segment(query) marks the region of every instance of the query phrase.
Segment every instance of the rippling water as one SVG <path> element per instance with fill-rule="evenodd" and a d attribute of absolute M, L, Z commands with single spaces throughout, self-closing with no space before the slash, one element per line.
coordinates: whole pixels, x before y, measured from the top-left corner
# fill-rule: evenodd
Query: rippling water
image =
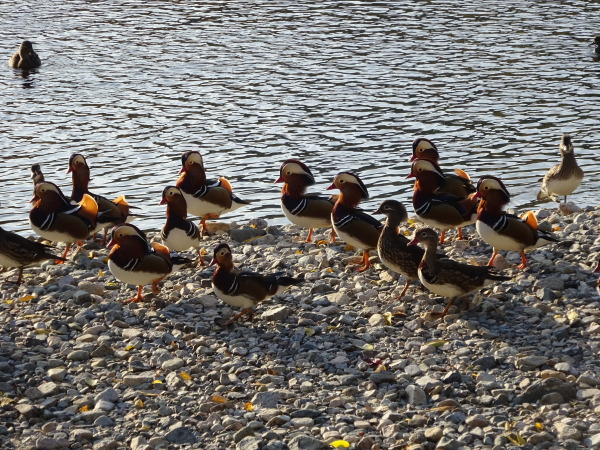
<path fill-rule="evenodd" d="M 576 1 L 435 1 L 361 2 L 232 1 L 88 1 L 8 0 L 0 3 L 0 52 L 7 59 L 23 39 L 30 39 L 43 62 L 41 69 L 24 77 L 5 63 L 0 73 L 0 117 L 3 125 L 0 134 L 1 225 L 31 234 L 27 221 L 31 191 L 29 166 L 39 161 L 46 176 L 70 194 L 70 176 L 65 174 L 70 153 L 84 153 L 92 170 L 91 190 L 108 196 L 126 194 L 131 204 L 143 207 L 144 217 L 136 221 L 145 230 L 159 229 L 164 223 L 164 207 L 158 205 L 163 187 L 176 181 L 182 151 L 193 149 L 202 152 L 209 177 L 227 176 L 239 197 L 254 200 L 253 204 L 223 218 L 228 221 L 265 216 L 272 223 L 286 223 L 279 209 L 279 186 L 274 184 L 281 160 L 297 156 L 309 165 L 319 182 L 312 191 L 321 193 L 339 170 L 356 170 L 372 193 L 364 208 L 373 211 L 383 198 L 394 197 L 410 205 L 411 183 L 405 179 L 413 139 L 422 135 L 433 140 L 441 152 L 443 169 L 464 168 L 473 178 L 490 173 L 500 176 L 512 192 L 514 207 L 534 207 L 539 178 L 559 159 L 558 144 L 562 132 L 571 133 L 586 180 L 572 199 L 581 204 L 599 204 L 598 139 L 600 135 L 600 61 L 588 44 L 600 30 L 600 4 Z"/>

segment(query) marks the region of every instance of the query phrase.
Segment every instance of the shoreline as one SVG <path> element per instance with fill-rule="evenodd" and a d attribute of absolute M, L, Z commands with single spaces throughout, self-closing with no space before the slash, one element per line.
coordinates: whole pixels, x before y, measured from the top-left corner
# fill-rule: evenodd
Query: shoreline
<path fill-rule="evenodd" d="M 1 275 L 0 390 L 2 397 L 0 440 L 3 448 L 150 448 L 275 449 L 332 448 L 324 444 L 342 439 L 357 449 L 448 449 L 461 447 L 499 449 L 525 442 L 533 448 L 578 448 L 600 446 L 600 301 L 591 269 L 600 256 L 600 206 L 564 217 L 554 209 L 536 210 L 540 225 L 554 229 L 561 242 L 528 252 L 529 269 L 518 271 L 519 254 L 502 252 L 497 265 L 512 279 L 483 290 L 483 296 L 472 296 L 468 311 L 456 304 L 444 320 L 428 320 L 427 312 L 446 303 L 413 283 L 402 300 L 397 299 L 403 280 L 377 263 L 361 275 L 347 270 L 346 263 L 360 260 L 339 241 L 332 245 L 302 244 L 307 231 L 293 226 L 269 226 L 257 219 L 231 233 L 242 241 L 264 228 L 266 235 L 241 243 L 220 235 L 206 239 L 207 263 L 219 241 L 231 244 L 235 266 L 263 273 L 283 271 L 292 276 L 303 272 L 306 282 L 257 306 L 255 319 L 225 327 L 220 324 L 238 311 L 219 301 L 210 291 L 210 268 L 186 268 L 165 278 L 157 297 L 144 288 L 145 303 L 122 304 L 136 289 L 114 280 L 103 260 L 108 251 L 92 244 L 60 267 L 48 262 L 25 269 L 23 285 L 17 289 L 5 280 L 11 270 Z M 470 240 L 442 245 L 449 257 L 483 265 L 492 253 L 470 226 L 466 228 Z M 329 229 L 315 230 L 315 241 L 328 240 Z"/>

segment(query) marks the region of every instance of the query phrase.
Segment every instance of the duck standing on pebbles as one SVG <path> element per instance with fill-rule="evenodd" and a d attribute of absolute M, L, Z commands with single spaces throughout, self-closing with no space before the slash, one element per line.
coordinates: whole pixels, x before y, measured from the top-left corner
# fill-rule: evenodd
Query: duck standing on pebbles
<path fill-rule="evenodd" d="M 200 266 L 204 265 L 200 249 L 201 235 L 199 228 L 191 221 L 187 219 L 187 204 L 183 195 L 179 189 L 173 186 L 168 186 L 164 188 L 160 204 L 167 204 L 166 216 L 167 220 L 161 232 L 161 238 L 170 251 L 184 251 L 193 248 L 197 251 L 199 260 L 198 265 Z"/>
<path fill-rule="evenodd" d="M 417 159 L 412 164 L 410 173 L 407 178 L 416 177 L 412 201 L 415 212 L 420 221 L 427 225 L 441 230 L 440 243 L 444 243 L 445 231 L 452 228 L 457 228 L 458 239 L 462 239 L 461 227 L 474 223 L 476 219 L 476 209 L 478 201 L 472 196 L 464 198 L 460 198 L 453 195 L 440 193 L 438 191 L 445 183 L 444 173 L 434 161 L 422 159 Z"/>
<path fill-rule="evenodd" d="M 402 275 L 406 280 L 405 285 L 399 297 L 400 299 L 405 295 L 410 283 L 414 280 L 419 279 L 418 268 L 424 254 L 424 250 L 417 246 L 408 246 L 409 240 L 402 234 L 400 234 L 398 229 L 400 224 L 408 220 L 408 215 L 405 208 L 401 202 L 394 200 L 386 200 L 381 203 L 378 209 L 374 214 L 384 214 L 387 218 L 379 238 L 377 246 L 377 250 L 381 261 L 387 268 Z"/>
<path fill-rule="evenodd" d="M 33 206 L 29 215 L 29 222 L 33 231 L 45 239 L 54 242 L 63 242 L 68 244 L 61 258 L 65 258 L 72 244 L 76 242 L 81 242 L 87 239 L 96 226 L 96 222 L 98 214 L 98 206 L 95 200 L 87 194 L 83 195 L 79 204 L 73 205 L 55 184 L 48 182 L 42 182 L 35 185 L 34 196 L 32 200 Z"/>
<path fill-rule="evenodd" d="M 443 193 L 453 195 L 459 198 L 465 198 L 476 191 L 475 187 L 472 183 L 468 174 L 460 169 L 455 169 L 453 174 L 443 173 L 444 183 L 438 188 L 437 193 Z M 427 159 L 439 165 L 439 154 L 437 148 L 433 142 L 425 138 L 418 138 L 413 141 L 412 148 L 412 156 L 408 161 L 412 162 L 418 159 Z"/>
<path fill-rule="evenodd" d="M 136 226 L 129 224 L 122 224 L 113 228 L 111 239 L 107 246 L 110 250 L 108 260 L 108 266 L 113 276 L 124 283 L 138 286 L 137 296 L 124 301 L 126 303 L 143 301 L 142 290 L 144 285 L 151 284 L 153 293 L 159 293 L 158 283 L 175 270 L 175 265 L 181 265 L 191 262 L 190 259 L 178 256 L 171 256 L 167 247 L 157 243 L 149 243 L 145 234 Z"/>
<path fill-rule="evenodd" d="M 97 221 L 96 227 L 92 235 L 104 229 L 104 234 L 100 245 L 105 246 L 109 227 L 126 222 L 130 216 L 129 215 L 130 206 L 126 201 L 124 196 L 120 196 L 111 201 L 107 198 L 89 191 L 90 169 L 83 155 L 75 153 L 70 156 L 67 173 L 72 173 L 72 181 L 73 185 L 71 197 L 71 202 L 80 202 L 84 194 L 90 195 L 97 203 L 100 214 Z"/>
<path fill-rule="evenodd" d="M 336 188 L 340 190 L 340 194 L 332 210 L 331 219 L 335 232 L 346 243 L 363 250 L 363 265 L 357 269 L 358 273 L 364 271 L 370 267 L 369 258 L 369 249 L 376 249 L 383 224 L 371 216 L 361 211 L 357 207 L 361 200 L 369 198 L 367 188 L 356 174 L 349 172 L 342 172 L 335 176 L 332 186 L 327 187 L 328 191 Z"/>
<path fill-rule="evenodd" d="M 521 255 L 522 264 L 517 268 L 524 269 L 527 265 L 525 250 L 539 247 L 548 243 L 559 241 L 552 234 L 538 229 L 537 220 L 532 212 L 525 213 L 522 218 L 504 212 L 503 208 L 510 200 L 510 195 L 501 180 L 493 176 L 485 176 L 478 179 L 476 196 L 482 198 L 478 211 L 476 229 L 481 238 L 489 245 L 493 246 L 493 253 L 487 265 L 492 266 L 499 250 L 518 251 Z"/>
<path fill-rule="evenodd" d="M 496 282 L 510 280 L 510 277 L 499 275 L 493 272 L 493 268 L 486 266 L 476 266 L 463 263 L 447 258 L 438 259 L 437 251 L 438 235 L 432 228 L 424 228 L 415 231 L 413 238 L 407 245 L 421 244 L 425 249 L 424 255 L 419 265 L 418 274 L 423 285 L 433 293 L 450 299 L 443 311 L 435 314 L 442 317 L 446 315 L 449 309 L 457 299 Z"/>
<path fill-rule="evenodd" d="M 180 172 L 180 176 L 175 185 L 181 190 L 187 203 L 188 211 L 192 214 L 201 218 L 200 223 L 203 233 L 207 232 L 206 220 L 210 218 L 218 218 L 222 214 L 233 211 L 250 203 L 234 195 L 229 181 L 222 177 L 216 180 L 207 180 L 202 157 L 198 151 L 188 151 L 183 153 L 181 158 L 182 166 Z"/>
<path fill-rule="evenodd" d="M 26 40 L 21 43 L 18 51 L 14 53 L 11 57 L 9 61 L 9 66 L 12 68 L 26 70 L 30 70 L 41 66 L 41 61 L 38 55 L 33 49 L 32 43 Z"/>
<path fill-rule="evenodd" d="M 226 322 L 227 326 L 246 314 L 252 319 L 253 313 L 253 308 L 259 303 L 287 289 L 292 286 L 300 284 L 303 279 L 276 275 L 265 275 L 249 272 L 241 272 L 235 269 L 230 247 L 226 243 L 221 243 L 214 250 L 214 257 L 209 265 L 217 265 L 212 278 L 212 287 L 217 297 L 224 302 L 232 306 L 243 308 L 240 312 Z"/>
<path fill-rule="evenodd" d="M 281 202 L 282 210 L 289 221 L 300 227 L 309 228 L 309 232 L 305 242 L 311 242 L 313 232 L 313 228 L 320 228 L 331 227 L 331 212 L 335 203 L 336 196 L 332 196 L 328 198 L 315 195 L 306 195 L 305 192 L 307 187 L 315 184 L 315 180 L 308 166 L 295 159 L 288 159 L 281 164 L 280 171 L 280 176 L 274 183 L 284 182 L 281 192 Z M 335 239 L 335 232 L 332 227 L 331 238 L 332 243 Z"/>
<path fill-rule="evenodd" d="M 65 259 L 57 256 L 50 252 L 51 247 L 25 238 L 13 232 L 7 231 L 0 227 L 0 266 L 5 267 L 19 267 L 19 273 L 15 284 L 20 284 L 22 281 L 23 270 L 25 266 L 46 260 L 52 260 L 65 261 Z"/>
<path fill-rule="evenodd" d="M 564 134 L 560 140 L 559 149 L 563 160 L 558 164 L 552 167 L 543 178 L 539 180 L 542 184 L 541 189 L 537 196 L 538 201 L 550 198 L 560 203 L 560 199 L 556 196 L 564 196 L 564 202 L 566 203 L 568 195 L 574 192 L 581 183 L 584 173 L 578 165 L 575 158 L 573 145 L 569 134 Z"/>

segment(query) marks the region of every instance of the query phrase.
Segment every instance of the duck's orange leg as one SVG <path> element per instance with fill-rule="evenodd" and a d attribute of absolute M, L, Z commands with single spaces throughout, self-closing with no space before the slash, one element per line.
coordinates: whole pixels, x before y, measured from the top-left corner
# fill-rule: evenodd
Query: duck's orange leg
<path fill-rule="evenodd" d="M 408 289 L 410 284 L 410 280 L 407 280 L 403 289 L 399 297 L 400 298 L 404 297 Z"/>
<path fill-rule="evenodd" d="M 440 239 L 439 243 L 442 244 L 444 244 L 445 235 L 445 231 L 442 231 L 440 235 Z"/>
<path fill-rule="evenodd" d="M 104 229 L 104 232 L 103 237 L 100 244 L 103 247 L 105 247 L 107 239 L 108 227 Z"/>
<path fill-rule="evenodd" d="M 205 264 L 202 257 L 201 250 L 199 249 L 197 249 L 198 258 L 198 262 L 197 267 L 201 267 L 206 265 Z"/>
<path fill-rule="evenodd" d="M 368 250 L 363 250 L 363 266 L 360 267 L 355 270 L 358 272 L 362 272 L 366 270 L 370 267 L 369 258 L 369 254 Z"/>
<path fill-rule="evenodd" d="M 498 254 L 498 252 L 494 251 L 493 252 L 492 257 L 490 259 L 487 264 L 487 266 L 492 266 L 494 265 L 494 261 L 496 257 Z"/>
<path fill-rule="evenodd" d="M 226 325 L 230 325 L 239 319 L 245 314 L 248 316 L 249 320 L 252 320 L 254 313 L 252 308 L 244 308 L 244 309 L 230 319 L 224 324 Z"/>
<path fill-rule="evenodd" d="M 135 303 L 140 302 L 143 300 L 142 293 L 142 285 L 139 285 L 138 287 L 137 296 L 123 301 L 125 302 L 123 303 Z"/>
<path fill-rule="evenodd" d="M 332 226 L 331 231 L 330 243 L 336 242 L 335 241 L 336 234 L 334 229 Z"/>
<path fill-rule="evenodd" d="M 65 250 L 61 256 L 63 259 L 66 258 L 67 255 L 69 250 L 70 250 L 71 244 L 67 244 L 66 248 Z M 55 260 L 55 264 L 63 264 L 64 262 L 65 261 L 59 260 Z"/>
<path fill-rule="evenodd" d="M 313 229 L 314 228 L 309 228 L 309 232 L 305 241 L 307 243 L 312 241 Z"/>
<path fill-rule="evenodd" d="M 447 315 L 450 308 L 454 303 L 456 299 L 455 298 L 451 298 L 448 302 L 448 303 L 442 312 L 431 312 L 430 315 L 433 316 L 440 318 L 442 318 L 446 316 Z"/>
<path fill-rule="evenodd" d="M 521 258 L 522 264 L 518 266 L 518 269 L 522 270 L 526 268 L 527 267 L 527 263 L 524 250 L 522 251 L 521 252 Z"/>
<path fill-rule="evenodd" d="M 161 291 L 160 290 L 158 286 L 158 283 L 164 279 L 164 277 L 163 277 L 159 279 L 158 279 L 153 282 L 152 283 L 152 292 L 156 294 L 157 294 Z"/>
<path fill-rule="evenodd" d="M 204 235 L 208 230 L 205 222 L 206 222 L 207 219 L 215 218 L 215 219 L 219 218 L 219 215 L 211 214 L 206 214 L 206 215 L 202 217 L 199 223 L 199 226 L 201 226 L 201 233 L 203 237 Z"/>
<path fill-rule="evenodd" d="M 463 236 L 461 227 L 458 227 L 457 230 L 457 239 L 459 240 L 463 240 Z"/>

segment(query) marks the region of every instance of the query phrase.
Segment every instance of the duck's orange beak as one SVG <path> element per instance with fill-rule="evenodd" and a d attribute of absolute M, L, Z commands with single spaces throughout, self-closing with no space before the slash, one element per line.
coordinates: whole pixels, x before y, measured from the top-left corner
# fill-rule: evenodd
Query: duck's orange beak
<path fill-rule="evenodd" d="M 333 183 L 327 188 L 326 189 L 326 190 L 330 190 L 338 188 L 335 185 L 335 183 Z"/>
<path fill-rule="evenodd" d="M 37 194 L 33 194 L 35 195 L 30 199 L 30 203 L 33 203 L 39 200 L 40 199 L 38 195 L 37 197 Z"/>
<path fill-rule="evenodd" d="M 281 176 L 273 183 L 279 183 L 284 182 L 283 178 Z"/>
<path fill-rule="evenodd" d="M 415 176 L 415 175 L 412 171 L 407 175 L 406 175 L 405 179 L 414 178 Z"/>
<path fill-rule="evenodd" d="M 473 194 L 471 198 L 474 200 L 482 198 L 482 196 L 480 192 L 478 190 L 477 192 Z"/>
<path fill-rule="evenodd" d="M 408 161 L 411 162 L 415 161 L 417 158 L 417 157 L 414 153 L 409 159 Z"/>
<path fill-rule="evenodd" d="M 209 265 L 210 266 L 216 265 L 217 263 L 217 259 L 213 257 L 210 262 Z"/>
<path fill-rule="evenodd" d="M 111 239 L 107 245 L 106 244 L 106 248 L 110 248 L 117 244 L 115 240 L 113 239 L 115 238 L 111 238 Z"/>
<path fill-rule="evenodd" d="M 183 165 L 180 170 L 179 173 L 179 174 L 183 173 L 187 171 L 186 167 Z"/>
<path fill-rule="evenodd" d="M 164 198 L 164 197 L 160 200 L 159 205 L 163 205 L 167 203 L 166 198 Z"/>
<path fill-rule="evenodd" d="M 419 243 L 417 242 L 419 242 L 417 238 L 412 239 L 409 243 L 408 241 L 407 245 L 415 245 Z"/>

